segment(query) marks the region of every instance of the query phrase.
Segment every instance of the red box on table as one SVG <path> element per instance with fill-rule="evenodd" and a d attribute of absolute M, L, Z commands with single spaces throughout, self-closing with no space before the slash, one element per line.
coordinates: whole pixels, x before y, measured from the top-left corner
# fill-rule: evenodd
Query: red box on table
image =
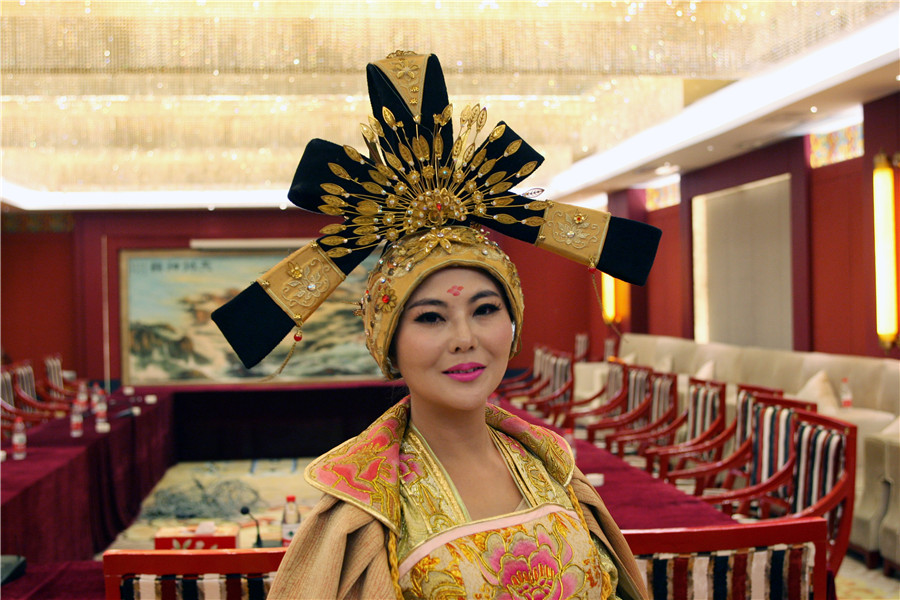
<path fill-rule="evenodd" d="M 162 527 L 157 532 L 154 539 L 154 549 L 204 549 L 237 548 L 239 527 L 233 524 L 217 525 L 214 532 L 197 534 L 195 526 Z"/>

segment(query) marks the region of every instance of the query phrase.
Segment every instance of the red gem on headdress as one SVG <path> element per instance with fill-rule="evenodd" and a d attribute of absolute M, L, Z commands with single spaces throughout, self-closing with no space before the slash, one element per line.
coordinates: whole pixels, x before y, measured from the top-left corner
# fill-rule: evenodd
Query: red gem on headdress
<path fill-rule="evenodd" d="M 384 295 L 382 298 L 382 302 L 386 304 L 390 302 L 390 296 L 388 295 Z"/>
<path fill-rule="evenodd" d="M 298 333 L 293 336 L 293 337 L 296 343 L 302 340 L 302 334 L 300 333 Z"/>
<path fill-rule="evenodd" d="M 597 270 L 597 268 L 595 267 L 589 267 L 589 272 L 591 273 L 595 273 Z"/>

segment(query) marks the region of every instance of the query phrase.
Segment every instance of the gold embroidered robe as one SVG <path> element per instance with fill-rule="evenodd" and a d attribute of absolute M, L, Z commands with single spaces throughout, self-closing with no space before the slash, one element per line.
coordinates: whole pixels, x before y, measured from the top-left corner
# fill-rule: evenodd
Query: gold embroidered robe
<path fill-rule="evenodd" d="M 451 544 L 435 543 L 422 556 L 412 555 L 418 540 L 434 538 L 404 534 L 404 492 L 409 513 L 409 481 L 421 465 L 402 451 L 408 423 L 408 398 L 386 412 L 364 432 L 314 461 L 306 470 L 307 479 L 326 494 L 302 524 L 280 568 L 268 598 L 396 598 L 396 587 L 390 568 L 387 548 L 392 532 L 400 542 L 397 551 L 400 562 L 413 558 L 401 567 L 400 583 L 408 595 L 423 591 L 421 584 L 434 576 L 431 594 L 446 589 L 450 598 L 467 588 L 456 570 L 438 574 L 428 567 L 440 554 L 448 567 L 454 555 L 470 557 L 457 563 L 468 569 L 468 584 L 473 582 L 471 567 L 482 568 L 482 597 L 503 597 L 503 592 L 522 591 L 522 584 L 533 585 L 535 572 L 548 575 L 543 584 L 558 597 L 586 597 L 589 592 L 602 589 L 603 573 L 595 559 L 585 555 L 592 545 L 571 504 L 558 492 L 569 485 L 584 509 L 584 518 L 602 553 L 616 567 L 610 571 L 618 574 L 617 594 L 623 598 L 646 598 L 646 590 L 628 546 L 593 487 L 576 468 L 566 442 L 554 433 L 528 423 L 490 404 L 486 408 L 486 422 L 513 452 L 523 451 L 535 457 L 556 490 L 553 502 L 535 503 L 523 489 L 529 508 L 499 518 L 506 520 L 480 528 L 475 524 L 474 536 L 450 536 Z M 579 565 L 559 562 L 573 557 L 567 534 L 577 535 L 581 530 Z M 450 580 L 445 589 L 437 585 L 445 574 Z M 513 546 L 519 557 L 505 556 Z M 452 588 L 462 582 L 463 588 Z"/>

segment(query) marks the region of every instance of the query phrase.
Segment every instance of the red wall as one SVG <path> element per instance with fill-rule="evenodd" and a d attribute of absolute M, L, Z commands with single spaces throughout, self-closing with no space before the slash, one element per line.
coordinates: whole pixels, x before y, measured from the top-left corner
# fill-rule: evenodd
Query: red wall
<path fill-rule="evenodd" d="M 656 260 L 647 282 L 648 302 L 648 331 L 658 335 L 681 336 L 681 325 L 684 298 L 683 287 L 686 283 L 685 272 L 691 271 L 691 264 L 682 265 L 682 240 L 680 236 L 680 207 L 673 206 L 648 213 L 648 223 L 662 230 L 662 235 Z"/>
<path fill-rule="evenodd" d="M 75 329 L 78 321 L 74 290 L 73 234 L 69 232 L 49 232 L 39 231 L 27 233 L 7 233 L 0 237 L 0 286 L 2 297 L 0 304 L 0 343 L 4 353 L 14 360 L 33 359 L 40 373 L 42 368 L 37 362 L 46 354 L 58 353 L 62 355 L 64 365 L 73 365 L 77 354 Z"/>

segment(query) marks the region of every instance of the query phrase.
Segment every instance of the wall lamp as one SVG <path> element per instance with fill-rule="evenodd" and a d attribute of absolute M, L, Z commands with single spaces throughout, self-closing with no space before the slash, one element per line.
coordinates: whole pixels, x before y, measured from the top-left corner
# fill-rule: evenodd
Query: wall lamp
<path fill-rule="evenodd" d="M 897 275 L 896 211 L 896 203 L 894 179 L 894 168 L 900 166 L 900 152 L 895 153 L 890 160 L 883 151 L 874 156 L 873 185 L 876 299 L 876 331 L 881 344 L 886 351 L 898 343 L 898 298 Z"/>

